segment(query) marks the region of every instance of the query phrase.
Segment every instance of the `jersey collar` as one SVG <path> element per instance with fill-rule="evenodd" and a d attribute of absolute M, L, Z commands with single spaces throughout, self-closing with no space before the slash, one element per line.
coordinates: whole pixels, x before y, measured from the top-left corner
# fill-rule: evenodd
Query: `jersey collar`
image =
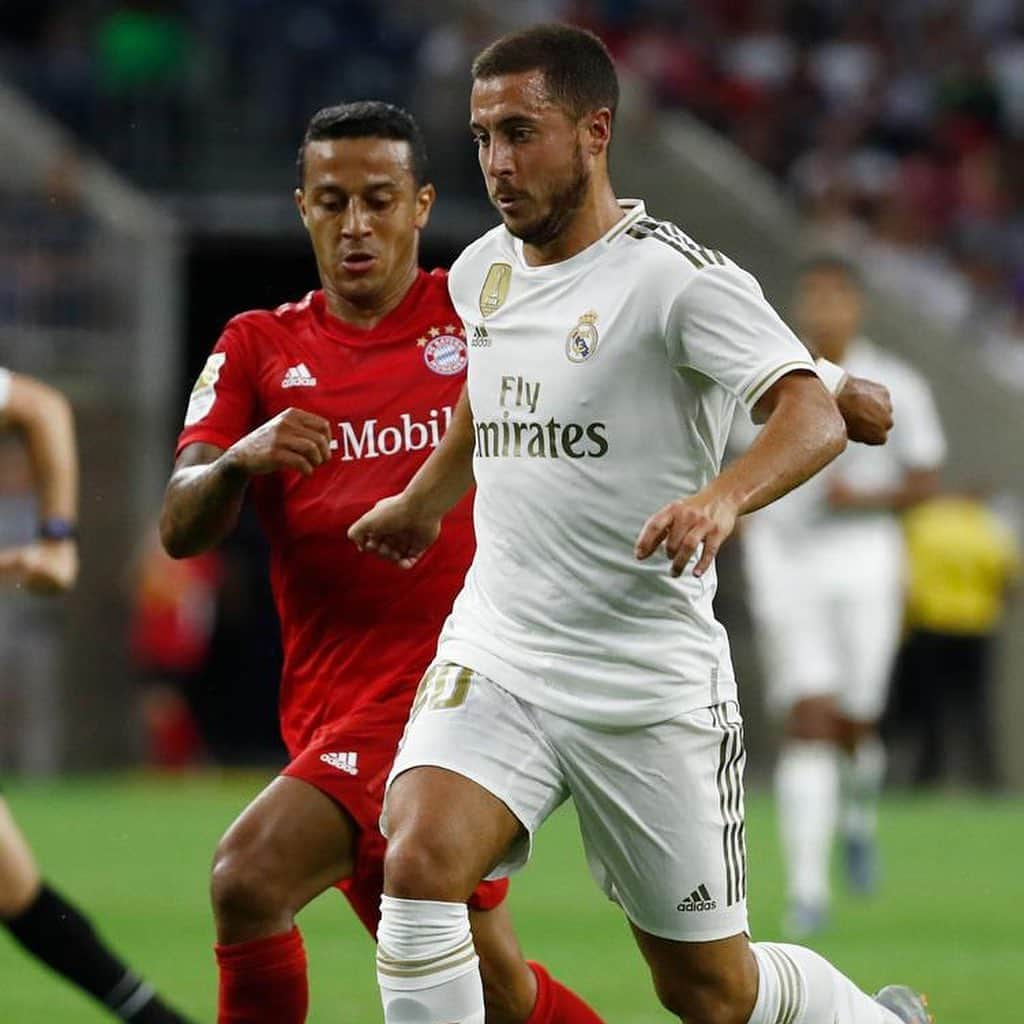
<path fill-rule="evenodd" d="M 423 297 L 431 274 L 419 267 L 416 278 L 398 306 L 389 313 L 373 328 L 365 329 L 351 324 L 336 317 L 328 311 L 323 290 L 313 292 L 311 306 L 318 331 L 332 340 L 350 345 L 370 345 L 394 341 L 396 337 L 408 335 L 411 316 Z"/>
<path fill-rule="evenodd" d="M 592 264 L 601 258 L 615 241 L 623 235 L 634 224 L 647 214 L 644 201 L 636 199 L 619 199 L 618 204 L 626 215 L 616 222 L 604 235 L 576 254 L 564 260 L 539 266 L 531 266 L 525 261 L 523 241 L 508 232 L 516 258 L 521 269 L 528 274 L 536 276 L 563 276 L 567 273 Z"/>

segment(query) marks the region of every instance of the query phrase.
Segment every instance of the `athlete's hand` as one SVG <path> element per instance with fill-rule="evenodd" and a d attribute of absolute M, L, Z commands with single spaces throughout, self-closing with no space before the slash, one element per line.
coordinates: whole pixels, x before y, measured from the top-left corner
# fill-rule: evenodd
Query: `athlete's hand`
<path fill-rule="evenodd" d="M 0 581 L 24 587 L 34 593 L 53 594 L 69 590 L 74 584 L 78 574 L 78 555 L 76 542 L 71 539 L 58 541 L 42 540 L 31 544 L 0 550 Z"/>
<path fill-rule="evenodd" d="M 884 445 L 893 424 L 893 407 L 888 389 L 877 382 L 849 375 L 836 396 L 837 404 L 845 422 L 849 440 L 870 445 Z"/>
<path fill-rule="evenodd" d="M 226 451 L 224 457 L 228 465 L 247 476 L 265 475 L 282 469 L 292 469 L 308 477 L 319 467 L 330 459 L 331 429 L 329 422 L 321 416 L 295 408 L 289 408 L 243 437 Z"/>
<path fill-rule="evenodd" d="M 678 578 L 699 547 L 703 544 L 703 549 L 693 569 L 693 576 L 700 577 L 710 567 L 720 547 L 734 531 L 738 512 L 734 504 L 728 500 L 701 492 L 690 498 L 680 499 L 668 504 L 649 518 L 642 529 L 635 544 L 635 555 L 640 560 L 648 558 L 664 544 L 666 556 L 671 560 L 671 575 Z"/>
<path fill-rule="evenodd" d="M 438 536 L 441 528 L 441 517 L 428 514 L 407 499 L 403 493 L 380 500 L 348 529 L 348 537 L 361 551 L 372 552 L 407 569 L 412 567 Z"/>

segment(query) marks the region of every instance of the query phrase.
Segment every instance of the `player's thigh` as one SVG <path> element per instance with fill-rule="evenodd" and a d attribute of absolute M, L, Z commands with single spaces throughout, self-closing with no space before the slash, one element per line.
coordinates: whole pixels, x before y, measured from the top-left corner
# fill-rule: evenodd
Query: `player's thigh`
<path fill-rule="evenodd" d="M 829 694 L 805 697 L 795 701 L 786 711 L 783 723 L 784 734 L 788 739 L 799 740 L 838 742 L 842 740 L 842 728 L 836 695 Z"/>
<path fill-rule="evenodd" d="M 902 590 L 899 577 L 889 565 L 876 579 L 847 596 L 842 603 L 838 623 L 843 651 L 844 675 L 838 694 L 838 707 L 843 715 L 856 721 L 873 722 L 880 718 L 885 707 L 902 624 Z"/>
<path fill-rule="evenodd" d="M 460 886 L 472 888 L 484 874 L 500 878 L 520 868 L 528 859 L 534 830 L 567 797 L 557 758 L 523 704 L 488 678 L 457 666 L 442 664 L 432 667 L 425 676 L 391 772 L 382 820 L 383 830 L 389 837 L 388 884 L 392 881 L 391 867 L 402 860 L 432 857 L 448 862 L 464 857 Z"/>
<path fill-rule="evenodd" d="M 838 659 L 828 606 L 810 566 L 801 567 L 791 552 L 782 557 L 774 549 L 782 543 L 773 536 L 762 538 L 758 536 L 746 554 L 750 584 L 750 606 L 755 628 L 756 643 L 765 679 L 766 702 L 771 712 L 781 719 L 798 700 L 834 694 L 838 683 Z"/>
<path fill-rule="evenodd" d="M 734 935 L 747 929 L 743 773 L 745 762 L 742 723 L 737 704 L 732 701 L 690 712 L 653 726 L 623 731 L 600 730 L 574 723 L 555 724 L 570 790 L 577 808 L 588 863 L 599 886 L 621 907 L 634 925 L 650 934 L 678 941 L 706 942 Z"/>
<path fill-rule="evenodd" d="M 680 1015 L 693 1016 L 697 1019 L 719 1019 L 722 1007 L 728 1007 L 734 1020 L 747 1020 L 755 1007 L 758 985 L 758 972 L 747 935 L 742 933 L 709 942 L 679 942 L 648 934 L 634 925 L 633 930 L 637 943 L 650 969 L 657 994 L 667 1008 Z"/>
<path fill-rule="evenodd" d="M 256 797 L 229 828 L 220 842 L 215 859 L 213 884 L 215 901 L 219 892 L 245 890 L 253 886 L 292 909 L 299 909 L 326 889 L 352 873 L 358 831 L 354 821 L 340 804 L 315 786 L 296 778 L 279 776 Z"/>
<path fill-rule="evenodd" d="M 15 822 L 5 800 L 0 796 L 0 918 L 8 918 L 20 912 L 31 899 L 39 885 L 39 872 L 27 841 Z"/>

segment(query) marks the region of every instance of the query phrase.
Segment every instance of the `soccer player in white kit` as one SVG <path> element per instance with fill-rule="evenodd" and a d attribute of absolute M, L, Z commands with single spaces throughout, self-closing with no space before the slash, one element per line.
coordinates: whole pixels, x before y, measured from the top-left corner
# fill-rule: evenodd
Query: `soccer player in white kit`
<path fill-rule="evenodd" d="M 423 682 L 392 772 L 383 823 L 389 838 L 378 952 L 378 975 L 387 1024 L 480 1024 L 485 1010 L 464 900 L 482 876 L 507 874 L 526 861 L 534 832 L 559 803 L 574 798 L 592 874 L 628 916 L 664 1006 L 692 1024 L 925 1024 L 919 998 L 902 986 L 873 1000 L 809 949 L 748 941 L 742 792 L 743 738 L 727 638 L 712 614 L 715 554 L 740 515 L 771 501 L 821 468 L 845 446 L 843 422 L 804 348 L 767 304 L 755 280 L 730 261 L 648 214 L 641 202 L 616 200 L 608 178 L 607 153 L 619 90 L 611 58 L 596 36 L 567 26 L 537 26 L 498 40 L 473 63 L 472 126 L 488 191 L 505 222 L 469 247 L 451 269 L 450 290 L 470 344 L 469 384 L 443 442 L 402 493 L 381 502 L 349 530 L 355 543 L 410 568 L 436 536 L 443 513 L 476 481 L 477 554 Z M 720 474 L 722 450 L 737 400 L 767 422 L 751 450 Z M 664 546 L 670 565 L 650 557 Z"/>
<path fill-rule="evenodd" d="M 902 620 L 905 560 L 898 512 L 934 493 L 945 452 L 944 437 L 928 384 L 911 366 L 861 336 L 862 290 L 856 269 L 833 255 L 808 260 L 798 277 L 794 308 L 798 328 L 808 347 L 849 372 L 885 382 L 893 398 L 896 420 L 887 445 L 873 450 L 854 444 L 808 484 L 750 518 L 744 534 L 744 559 L 750 584 L 751 607 L 765 664 L 769 704 L 783 722 L 784 735 L 776 770 L 776 793 L 788 882 L 787 931 L 807 936 L 825 925 L 829 900 L 829 856 L 837 824 L 842 830 L 848 879 L 855 892 L 869 893 L 876 885 L 875 823 L 885 757 L 876 727 L 884 708 Z"/>

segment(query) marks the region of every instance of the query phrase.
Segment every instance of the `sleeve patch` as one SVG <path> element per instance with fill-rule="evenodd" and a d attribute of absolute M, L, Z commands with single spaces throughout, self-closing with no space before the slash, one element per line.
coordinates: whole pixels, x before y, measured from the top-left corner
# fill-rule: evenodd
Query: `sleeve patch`
<path fill-rule="evenodd" d="M 211 411 L 216 399 L 216 386 L 222 368 L 226 360 L 226 352 L 217 352 L 210 355 L 191 392 L 184 423 L 186 427 L 192 426 L 202 420 Z"/>

